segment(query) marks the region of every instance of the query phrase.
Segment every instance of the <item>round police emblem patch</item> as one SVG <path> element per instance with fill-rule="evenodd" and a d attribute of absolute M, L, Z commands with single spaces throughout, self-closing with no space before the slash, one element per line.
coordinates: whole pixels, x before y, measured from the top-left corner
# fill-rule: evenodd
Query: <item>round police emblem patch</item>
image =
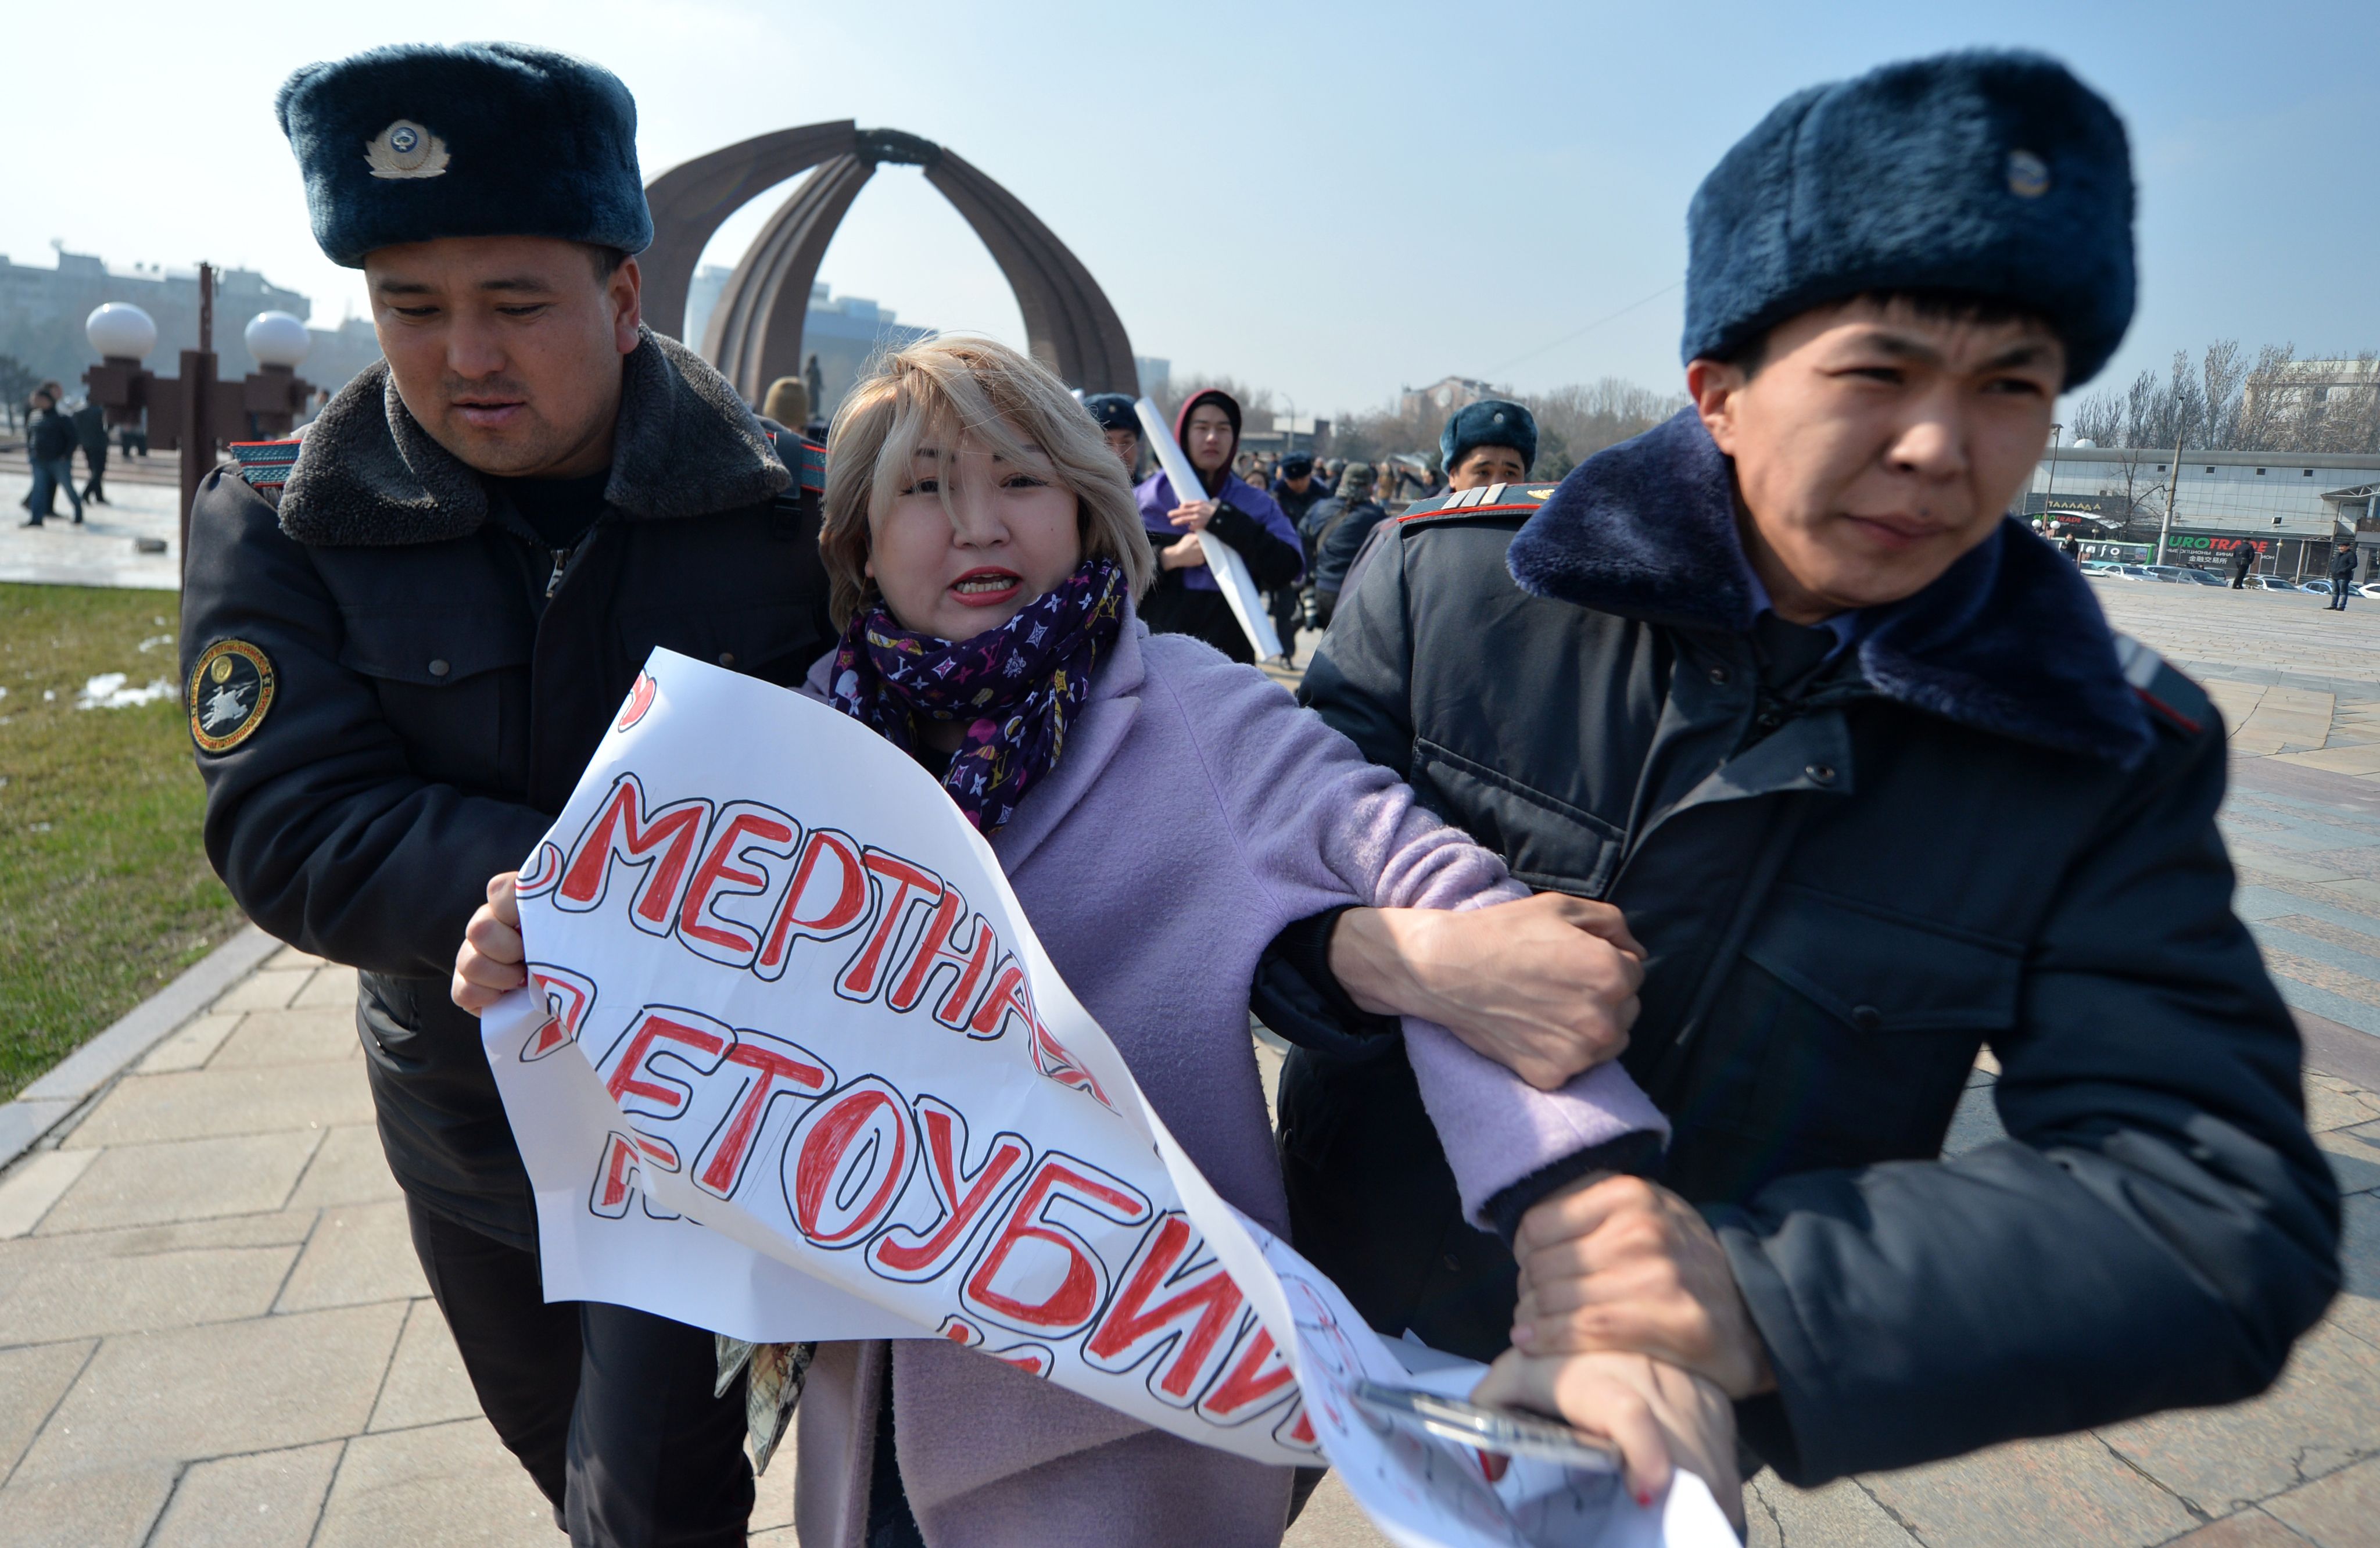
<path fill-rule="evenodd" d="M 276 683 L 272 666 L 261 649 L 236 638 L 216 642 L 204 652 L 193 669 L 187 695 L 190 729 L 196 746 L 209 753 L 225 752 L 248 739 L 261 725 L 273 701 Z"/>
<path fill-rule="evenodd" d="M 2020 197 L 2030 199 L 2039 197 L 2047 191 L 2050 185 L 2050 172 L 2045 161 L 2031 152 L 2020 149 L 2010 152 L 2007 164 L 2007 180 L 2010 190 Z"/>

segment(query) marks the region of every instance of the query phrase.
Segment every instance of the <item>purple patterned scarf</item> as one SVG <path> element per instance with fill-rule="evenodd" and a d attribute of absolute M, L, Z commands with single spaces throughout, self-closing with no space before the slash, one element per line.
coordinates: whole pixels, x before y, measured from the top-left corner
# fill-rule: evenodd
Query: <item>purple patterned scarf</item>
<path fill-rule="evenodd" d="M 978 831 L 988 834 L 1008 823 L 1026 790 L 1050 772 L 1061 757 L 1068 726 L 1087 699 L 1096 664 L 1121 631 L 1125 586 L 1122 569 L 1107 558 L 1092 558 L 1004 624 L 966 640 L 954 642 L 901 628 L 881 603 L 854 617 L 838 646 L 831 691 L 834 706 L 870 726 L 904 751 L 915 752 L 913 716 L 966 725 L 965 740 L 943 774 L 943 787 Z"/>

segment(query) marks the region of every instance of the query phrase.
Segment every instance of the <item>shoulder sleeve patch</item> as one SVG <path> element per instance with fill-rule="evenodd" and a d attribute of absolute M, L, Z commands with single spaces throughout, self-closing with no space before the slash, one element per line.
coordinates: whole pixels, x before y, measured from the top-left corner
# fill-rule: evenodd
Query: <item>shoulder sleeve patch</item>
<path fill-rule="evenodd" d="M 188 685 L 187 704 L 192 738 L 200 750 L 213 755 L 228 751 L 250 737 L 262 724 L 274 698 L 276 676 L 264 651 L 243 640 L 226 639 L 210 645 L 195 664 Z"/>
<path fill-rule="evenodd" d="M 823 495 L 826 448 L 789 432 L 771 432 L 771 439 L 774 449 L 795 481 L 786 494 L 794 495 L 806 492 Z"/>
<path fill-rule="evenodd" d="M 2115 638 L 2118 659 L 2126 680 L 2155 719 L 2188 735 L 2197 735 L 2216 722 L 2216 714 L 2212 700 L 2199 685 L 2168 663 L 2162 655 L 2133 637 L 2118 633 Z"/>
<path fill-rule="evenodd" d="M 228 449 L 236 461 L 241 477 L 254 488 L 278 488 L 285 483 L 301 448 L 301 437 L 289 438 L 267 442 L 229 444 Z"/>
<path fill-rule="evenodd" d="M 1532 515 L 1555 492 L 1555 484 L 1497 484 L 1444 495 L 1417 503 L 1390 520 L 1402 528 L 1440 525 L 1471 518 Z"/>

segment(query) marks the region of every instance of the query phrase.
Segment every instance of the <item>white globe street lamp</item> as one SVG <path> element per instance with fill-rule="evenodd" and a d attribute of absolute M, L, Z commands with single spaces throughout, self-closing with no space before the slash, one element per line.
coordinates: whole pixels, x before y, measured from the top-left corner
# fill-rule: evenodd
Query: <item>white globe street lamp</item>
<path fill-rule="evenodd" d="M 268 310 L 250 319 L 244 331 L 244 341 L 251 356 L 262 367 L 293 368 L 302 361 L 311 347 L 310 335 L 302 321 L 288 312 Z"/>
<path fill-rule="evenodd" d="M 105 360 L 136 362 L 145 358 L 156 346 L 158 332 L 154 322 L 143 309 L 128 303 L 106 303 L 94 310 L 86 320 L 86 335 L 92 347 Z"/>

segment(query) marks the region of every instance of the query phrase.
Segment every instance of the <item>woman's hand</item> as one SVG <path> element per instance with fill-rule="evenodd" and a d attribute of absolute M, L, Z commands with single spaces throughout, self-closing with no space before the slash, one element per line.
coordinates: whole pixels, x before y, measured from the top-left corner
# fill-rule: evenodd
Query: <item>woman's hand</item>
<path fill-rule="evenodd" d="M 504 994 L 526 983 L 525 955 L 515 888 L 517 873 L 509 872 L 493 876 L 487 884 L 487 902 L 472 915 L 457 957 L 451 990 L 451 998 L 458 1006 L 478 1017 Z"/>
<path fill-rule="evenodd" d="M 1207 566 L 1208 560 L 1200 537 L 1193 530 L 1160 552 L 1160 567 L 1165 569 L 1181 569 Z"/>
<path fill-rule="evenodd" d="M 1218 509 L 1218 502 L 1208 500 L 1185 503 L 1176 506 L 1170 514 L 1170 519 L 1175 527 L 1187 529 L 1192 533 L 1203 531 L 1211 521 Z"/>
<path fill-rule="evenodd" d="M 1538 1090 L 1555 1091 L 1581 1073 L 1622 1053 L 1638 1009 L 1645 951 L 1631 933 L 1620 910 L 1610 905 L 1549 893 L 1472 911 L 1355 908 L 1342 916 L 1331 936 L 1330 970 L 1359 1006 L 1371 1013 L 1412 1015 L 1444 1025 L 1475 1052 L 1504 1066 Z"/>
<path fill-rule="evenodd" d="M 1673 1366 L 1638 1355 L 1601 1353 L 1561 1357 L 1529 1357 L 1510 1349 L 1496 1360 L 1471 1397 L 1479 1405 L 1520 1409 L 1560 1418 L 1573 1428 L 1613 1444 L 1621 1454 L 1625 1484 L 1640 1505 L 1650 1505 L 1668 1490 L 1675 1469 L 1682 1469 L 1703 1479 L 1739 1535 L 1744 1531 L 1742 1491 L 1735 1462 L 1735 1431 L 1731 1403 L 1713 1383 Z"/>

